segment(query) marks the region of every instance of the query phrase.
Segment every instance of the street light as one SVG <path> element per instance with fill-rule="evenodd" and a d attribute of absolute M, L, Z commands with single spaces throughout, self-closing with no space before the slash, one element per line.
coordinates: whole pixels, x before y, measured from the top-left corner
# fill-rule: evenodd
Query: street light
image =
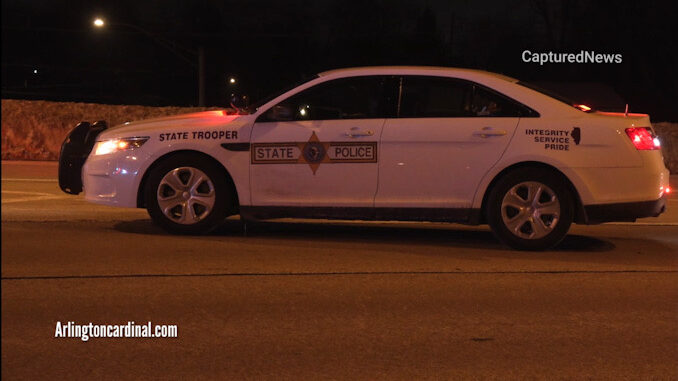
<path fill-rule="evenodd" d="M 158 44 L 169 50 L 176 56 L 195 68 L 196 66 L 194 59 L 196 55 L 198 61 L 197 65 L 198 77 L 198 106 L 204 107 L 205 103 L 205 65 L 204 48 L 200 45 L 197 51 L 184 47 L 160 37 L 136 25 L 132 24 L 116 22 L 117 23 L 110 23 L 111 26 L 118 26 L 130 28 L 142 33 Z M 97 28 L 103 28 L 107 23 L 101 18 L 95 18 L 93 21 L 93 25 Z M 178 51 L 177 47 L 180 47 L 194 57 L 192 61 L 183 54 Z"/>

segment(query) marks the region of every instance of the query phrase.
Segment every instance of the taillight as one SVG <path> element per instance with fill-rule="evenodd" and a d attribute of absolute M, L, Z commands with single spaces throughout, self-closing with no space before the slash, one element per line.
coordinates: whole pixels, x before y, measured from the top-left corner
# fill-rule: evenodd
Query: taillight
<path fill-rule="evenodd" d="M 656 150 L 660 148 L 660 142 L 658 138 L 653 134 L 650 128 L 644 127 L 636 127 L 632 128 L 628 128 L 625 130 L 630 139 L 637 150 Z"/>

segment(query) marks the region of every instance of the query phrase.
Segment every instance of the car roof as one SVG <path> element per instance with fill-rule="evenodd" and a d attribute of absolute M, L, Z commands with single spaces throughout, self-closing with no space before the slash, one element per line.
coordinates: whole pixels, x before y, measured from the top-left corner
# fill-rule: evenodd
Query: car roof
<path fill-rule="evenodd" d="M 320 77 L 331 76 L 369 75 L 390 74 L 428 75 L 463 75 L 465 76 L 470 75 L 475 76 L 490 77 L 511 82 L 519 82 L 514 78 L 500 74 L 477 69 L 445 67 L 425 66 L 368 66 L 366 67 L 357 67 L 336 69 L 322 72 L 318 74 Z"/>

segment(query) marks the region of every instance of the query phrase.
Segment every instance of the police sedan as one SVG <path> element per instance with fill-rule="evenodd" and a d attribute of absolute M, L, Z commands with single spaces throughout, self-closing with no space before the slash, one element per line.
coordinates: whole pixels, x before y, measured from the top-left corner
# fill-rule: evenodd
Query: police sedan
<path fill-rule="evenodd" d="M 60 161 L 60 184 L 63 190 L 74 195 L 84 190 L 86 200 L 115 207 L 145 207 L 153 220 L 169 232 L 180 234 L 202 234 L 217 228 L 230 215 L 239 214 L 244 219 L 265 219 L 287 217 L 376 220 L 443 221 L 470 224 L 488 224 L 499 239 L 513 248 L 535 250 L 551 248 L 563 239 L 572 223 L 589 224 L 657 216 L 665 210 L 665 196 L 669 191 L 669 175 L 648 115 L 598 112 L 585 105 L 573 104 L 513 78 L 479 70 L 426 67 L 368 67 L 326 71 L 299 85 L 246 110 L 231 112 L 218 110 L 133 122 L 106 129 L 105 123 L 80 123 L 63 143 Z"/>

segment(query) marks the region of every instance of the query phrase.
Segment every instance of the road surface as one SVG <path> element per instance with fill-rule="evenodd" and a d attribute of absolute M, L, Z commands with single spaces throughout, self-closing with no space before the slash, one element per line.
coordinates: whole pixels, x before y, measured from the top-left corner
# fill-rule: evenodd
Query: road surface
<path fill-rule="evenodd" d="M 169 236 L 152 224 L 144 210 L 110 208 L 85 203 L 82 197 L 62 194 L 57 187 L 55 162 L 2 162 L 2 377 L 8 379 L 460 379 L 678 379 L 678 199 L 673 192 L 666 215 L 633 223 L 574 226 L 565 241 L 553 251 L 533 253 L 508 250 L 494 239 L 487 227 L 468 227 L 452 224 L 374 223 L 284 220 L 244 226 L 234 218 L 221 230 L 208 236 Z M 177 325 L 178 338 L 55 338 L 56 323 L 124 324 L 128 322 Z"/>

